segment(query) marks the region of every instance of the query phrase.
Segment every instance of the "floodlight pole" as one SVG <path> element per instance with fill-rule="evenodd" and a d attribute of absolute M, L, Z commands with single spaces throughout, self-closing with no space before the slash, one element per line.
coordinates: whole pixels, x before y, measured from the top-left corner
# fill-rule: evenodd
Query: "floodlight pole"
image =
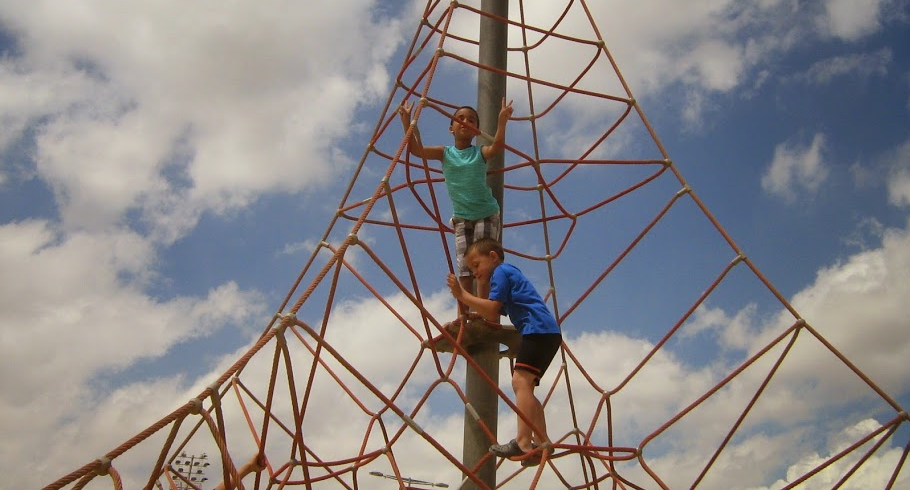
<path fill-rule="evenodd" d="M 506 92 L 506 77 L 503 73 L 480 68 L 478 75 L 478 100 L 479 128 L 484 132 L 491 135 L 495 134 L 502 100 Z M 481 15 L 479 35 L 479 62 L 481 66 L 488 66 L 505 72 L 507 64 L 507 22 Z M 469 365 L 466 374 L 466 395 L 478 417 L 493 434 L 497 436 L 498 416 L 498 398 L 495 390 L 488 385 L 482 376 Z M 469 468 L 474 468 L 481 459 L 488 455 L 490 441 L 467 408 L 465 412 L 463 462 Z M 499 378 L 499 344 L 494 341 L 473 345 L 468 352 L 483 372 L 498 384 Z M 503 176 L 500 171 L 503 167 L 504 156 L 500 155 L 488 161 L 488 169 L 493 172 L 488 175 L 487 180 L 502 210 L 503 198 Z M 508 19 L 508 0 L 481 0 L 481 11 L 503 19 Z M 491 489 L 496 488 L 496 458 L 490 458 L 474 474 Z M 476 490 L 480 488 L 473 480 L 467 480 L 462 488 L 466 490 Z"/>
<path fill-rule="evenodd" d="M 203 469 L 211 464 L 207 460 L 207 454 L 203 453 L 200 455 L 191 455 L 187 456 L 186 452 L 182 452 L 173 463 L 179 473 L 185 477 L 189 481 L 200 484 L 208 480 Z M 193 487 L 178 479 L 176 485 L 176 490 L 188 490 Z"/>

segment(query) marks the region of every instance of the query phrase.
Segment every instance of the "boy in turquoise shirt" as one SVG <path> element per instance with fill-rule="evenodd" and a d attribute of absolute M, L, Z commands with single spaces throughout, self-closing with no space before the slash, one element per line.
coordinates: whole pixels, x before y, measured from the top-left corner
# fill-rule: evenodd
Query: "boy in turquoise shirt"
<path fill-rule="evenodd" d="M 478 132 L 479 117 L 476 110 L 469 106 L 463 106 L 456 111 L 449 128 L 454 138 L 454 144 L 447 146 L 422 146 L 415 127 L 409 142 L 410 154 L 422 158 L 441 161 L 447 189 L 453 208 L 452 222 L 455 233 L 457 270 L 461 287 L 468 291 L 473 290 L 471 273 L 464 260 L 465 250 L 478 238 L 499 239 L 501 228 L 500 207 L 486 181 L 487 161 L 503 153 L 506 125 L 513 112 L 511 103 L 503 99 L 498 119 L 497 129 L 491 145 L 477 146 L 472 143 Z M 410 126 L 413 103 L 406 102 L 399 109 L 402 123 L 406 132 Z M 480 297 L 486 298 L 488 293 L 479 283 L 477 292 Z"/>

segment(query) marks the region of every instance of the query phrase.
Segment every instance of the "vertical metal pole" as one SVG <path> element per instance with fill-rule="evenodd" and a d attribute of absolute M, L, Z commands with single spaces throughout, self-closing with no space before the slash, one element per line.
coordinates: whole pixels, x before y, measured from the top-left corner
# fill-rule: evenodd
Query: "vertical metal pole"
<path fill-rule="evenodd" d="M 495 133 L 502 99 L 505 95 L 506 79 L 504 74 L 480 68 L 478 75 L 478 100 L 479 126 L 482 131 L 491 135 Z M 482 66 L 489 66 L 505 71 L 507 62 L 507 23 L 483 16 L 480 21 L 479 44 L 479 61 Z M 495 436 L 498 432 L 498 398 L 495 392 L 470 365 L 466 375 L 466 395 L 479 417 Z M 490 442 L 469 412 L 465 410 L 463 462 L 469 468 L 473 468 L 488 452 Z M 499 378 L 499 343 L 488 342 L 473 346 L 468 352 L 486 374 L 497 383 Z M 476 471 L 477 478 L 492 489 L 496 487 L 496 458 L 491 458 Z M 503 18 L 508 18 L 508 0 L 481 0 L 481 11 Z M 488 175 L 488 182 L 501 208 L 503 197 L 503 177 L 501 173 Z M 495 171 L 503 168 L 503 157 L 499 156 L 488 162 L 488 169 Z M 475 490 L 481 487 L 469 479 L 464 487 L 467 490 Z"/>
<path fill-rule="evenodd" d="M 502 100 L 506 95 L 506 75 L 481 68 L 478 74 L 478 108 L 480 129 L 490 135 L 495 134 Z M 480 21 L 479 48 L 479 63 L 483 66 L 488 66 L 505 72 L 507 68 L 507 23 L 483 16 Z M 503 204 L 503 173 L 497 172 L 503 168 L 503 157 L 499 156 L 488 162 L 488 168 L 497 173 L 489 174 L 487 180 L 501 208 Z M 502 18 L 508 18 L 508 0 L 482 0 L 481 5 L 482 11 Z"/>

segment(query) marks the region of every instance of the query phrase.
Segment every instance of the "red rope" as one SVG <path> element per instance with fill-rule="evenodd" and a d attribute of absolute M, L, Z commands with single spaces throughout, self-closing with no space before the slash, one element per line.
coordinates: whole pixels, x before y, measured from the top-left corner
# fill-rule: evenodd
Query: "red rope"
<path fill-rule="evenodd" d="M 395 451 L 404 435 L 418 436 L 454 469 L 481 488 L 491 490 L 474 474 L 492 454 L 470 469 L 417 421 L 427 412 L 432 395 L 449 392 L 470 412 L 471 402 L 454 376 L 462 358 L 471 369 L 480 368 L 462 345 L 464 328 L 453 336 L 424 304 L 428 292 L 439 291 L 443 271 L 452 272 L 451 228 L 439 200 L 442 173 L 437 161 L 413 161 L 407 146 L 423 116 L 448 119 L 461 104 L 439 94 L 432 84 L 444 64 L 495 71 L 508 79 L 510 88 L 524 87 L 529 115 L 516 115 L 510 123 L 527 129 L 531 149 L 506 144 L 505 188 L 509 196 L 530 204 L 503 223 L 504 229 L 528 234 L 506 250 L 512 257 L 544 264 L 547 283 L 546 299 L 563 327 L 572 327 L 580 307 L 587 305 L 616 269 L 681 205 L 692 203 L 724 243 L 717 255 L 735 258 L 717 271 L 714 279 L 630 371 L 611 387 L 588 371 L 568 344 L 560 349 L 561 364 L 543 402 L 545 408 L 556 402 L 556 392 L 565 393 L 572 430 L 557 436 L 537 468 L 519 468 L 498 483 L 505 488 L 523 472 L 533 471 L 529 489 L 537 488 L 549 473 L 565 488 L 669 488 L 665 476 L 644 453 L 652 444 L 763 358 L 780 348 L 765 376 L 698 474 L 691 488 L 697 487 L 709 474 L 765 392 L 799 336 L 818 342 L 896 412 L 893 419 L 803 474 L 784 488 L 793 488 L 868 444 L 867 450 L 842 478 L 841 486 L 910 419 L 902 407 L 804 319 L 748 258 L 691 188 L 668 155 L 609 52 L 585 0 L 568 0 L 565 8 L 546 28 L 527 24 L 524 0 L 518 0 L 519 18 L 504 19 L 521 42 L 507 47 L 519 70 L 503 70 L 481 65 L 464 53 L 476 51 L 478 40 L 451 32 L 453 21 L 490 15 L 461 3 L 429 0 L 371 136 L 323 236 L 304 266 L 260 338 L 230 369 L 195 398 L 100 458 L 48 485 L 45 489 L 83 488 L 101 474 L 110 476 L 115 489 L 123 488 L 115 461 L 163 428 L 171 427 L 144 486 L 174 489 L 180 483 L 197 489 L 170 465 L 191 442 L 213 444 L 219 449 L 221 479 L 242 485 L 230 448 L 236 437 L 226 421 L 225 410 L 240 410 L 250 437 L 267 467 L 254 488 L 310 487 L 325 481 L 336 487 L 358 490 L 360 470 L 379 461 L 387 462 L 402 488 L 408 486 L 399 464 L 406 456 Z M 615 445 L 614 397 L 630 386 L 728 277 L 733 270 L 752 275 L 793 318 L 794 323 L 633 446 Z M 363 289 L 399 326 L 415 350 L 399 383 L 384 391 L 332 344 L 336 298 L 352 284 Z M 590 265 L 591 283 L 583 284 L 572 299 L 561 289 L 560 264 L 580 230 L 647 189 L 669 180 L 672 188 L 663 205 L 613 257 Z M 318 374 L 363 415 L 365 432 L 360 445 L 341 457 L 329 457 L 311 442 L 305 429 L 311 407 L 318 405 L 313 389 Z M 603 130 L 593 128 L 590 143 L 565 150 L 573 155 L 545 155 L 542 121 L 559 116 L 559 109 L 571 100 L 610 107 L 616 114 Z M 588 50 L 577 71 L 561 81 L 538 75 L 534 54 L 553 43 L 568 44 Z M 639 123 L 655 148 L 652 157 L 604 157 L 603 147 L 633 120 Z M 574 179 L 583 179 L 605 170 L 642 169 L 600 196 L 564 195 L 556 189 Z M 261 395 L 240 379 L 246 365 L 269 345 L 273 348 L 267 388 Z M 414 247 L 439 251 L 439 281 L 423 284 L 421 264 L 415 263 Z M 406 394 L 424 361 L 432 362 L 436 372 L 422 393 Z M 396 124 L 398 106 L 417 99 L 412 126 L 399 133 Z M 566 34 L 567 18 L 580 18 L 581 9 L 592 33 L 584 38 Z M 591 88 L 606 71 L 615 76 L 621 93 L 603 93 Z M 617 463 L 638 464 L 652 481 L 632 482 Z M 514 412 L 518 409 L 496 380 L 481 376 L 496 396 Z M 888 486 L 893 486 L 910 450 L 908 440 Z M 583 396 L 595 399 L 590 415 L 582 415 L 577 399 Z M 435 344 L 442 339 L 454 347 L 451 355 L 435 351 Z M 374 230 L 389 240 L 373 247 L 367 239 Z M 496 437 L 489 427 L 471 417 L 492 444 Z M 522 246 L 536 232 L 539 248 Z M 404 299 L 405 308 L 387 299 L 394 294 Z M 362 253 L 354 262 L 348 256 L 354 249 Z M 315 315 L 313 326 L 302 318 Z M 359 398 L 365 389 L 370 399 Z"/>

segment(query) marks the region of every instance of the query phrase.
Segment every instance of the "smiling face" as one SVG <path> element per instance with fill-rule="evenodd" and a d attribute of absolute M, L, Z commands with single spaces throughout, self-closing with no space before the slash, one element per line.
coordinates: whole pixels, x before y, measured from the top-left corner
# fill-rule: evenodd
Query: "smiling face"
<path fill-rule="evenodd" d="M 490 277 L 495 268 L 500 264 L 501 260 L 497 252 L 493 251 L 484 253 L 474 249 L 465 254 L 465 262 L 475 278 L 480 282 L 484 283 L 489 282 Z"/>
<path fill-rule="evenodd" d="M 450 126 L 450 130 L 456 137 L 468 137 L 472 138 L 479 133 L 477 129 L 479 123 L 477 111 L 470 107 L 461 107 L 456 112 Z"/>

